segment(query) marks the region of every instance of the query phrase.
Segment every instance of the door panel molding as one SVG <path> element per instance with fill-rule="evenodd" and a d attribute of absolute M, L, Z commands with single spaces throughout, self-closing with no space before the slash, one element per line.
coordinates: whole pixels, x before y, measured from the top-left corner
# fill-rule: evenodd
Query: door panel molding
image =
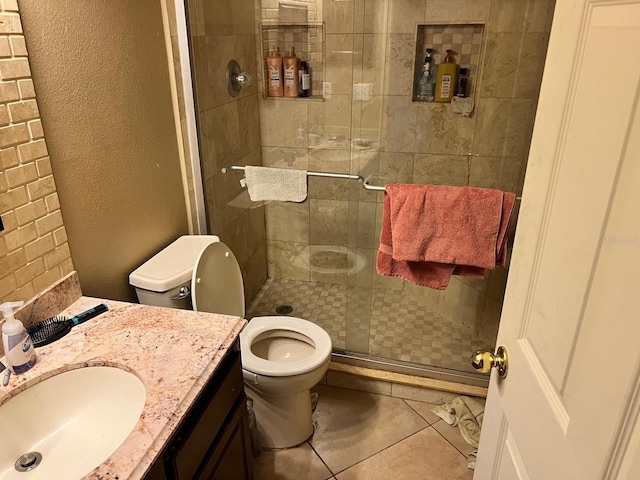
<path fill-rule="evenodd" d="M 516 342 L 520 345 L 524 357 L 527 361 L 532 373 L 549 404 L 559 427 L 566 436 L 570 421 L 570 416 L 562 399 L 549 377 L 544 367 L 539 360 L 538 356 L 528 339 L 521 339 Z"/>

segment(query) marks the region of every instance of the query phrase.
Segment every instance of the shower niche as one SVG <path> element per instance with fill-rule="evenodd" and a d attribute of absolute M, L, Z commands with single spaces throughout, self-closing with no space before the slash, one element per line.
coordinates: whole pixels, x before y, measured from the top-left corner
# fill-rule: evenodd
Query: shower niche
<path fill-rule="evenodd" d="M 324 24 L 320 23 L 265 23 L 260 26 L 262 67 L 260 71 L 261 78 L 260 82 L 264 98 L 279 100 L 322 100 L 325 68 L 325 54 L 324 50 L 325 40 Z M 266 61 L 273 47 L 277 47 L 282 57 L 293 47 L 299 60 L 307 62 L 310 71 L 311 93 L 310 97 L 273 97 L 267 95 L 267 84 L 268 78 L 267 74 Z"/>
<path fill-rule="evenodd" d="M 431 24 L 417 26 L 415 59 L 412 94 L 412 101 L 421 104 L 447 104 L 451 102 L 423 101 L 418 96 L 418 83 L 421 77 L 427 48 L 433 49 L 433 62 L 436 67 L 444 61 L 447 50 L 451 50 L 456 64 L 461 68 L 467 68 L 467 80 L 466 97 L 474 97 L 476 87 L 479 76 L 479 69 L 484 41 L 485 28 L 484 24 Z"/>

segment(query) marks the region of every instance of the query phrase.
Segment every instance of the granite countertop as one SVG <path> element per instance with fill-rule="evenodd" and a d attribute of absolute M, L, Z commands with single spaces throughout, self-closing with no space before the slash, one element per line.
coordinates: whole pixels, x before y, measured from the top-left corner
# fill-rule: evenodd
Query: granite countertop
<path fill-rule="evenodd" d="M 21 375 L 11 375 L 9 386 L 0 388 L 0 404 L 39 381 L 62 372 L 78 368 L 103 365 L 118 367 L 131 372 L 138 376 L 146 387 L 146 403 L 136 426 L 120 447 L 100 466 L 84 477 L 88 479 L 118 478 L 122 479 L 141 479 L 152 464 L 203 387 L 212 376 L 227 351 L 233 344 L 246 321 L 238 317 L 148 306 L 83 297 L 60 314 L 70 317 L 103 302 L 109 306 L 109 311 L 72 329 L 68 335 L 53 343 L 36 349 L 37 363 L 32 369 Z"/>

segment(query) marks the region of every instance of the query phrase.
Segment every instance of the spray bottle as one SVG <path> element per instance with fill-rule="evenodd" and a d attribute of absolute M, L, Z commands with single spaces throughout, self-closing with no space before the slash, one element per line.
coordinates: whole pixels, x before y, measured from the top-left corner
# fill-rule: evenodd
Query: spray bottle
<path fill-rule="evenodd" d="M 434 93 L 435 83 L 434 79 L 435 75 L 435 67 L 432 61 L 432 57 L 433 49 L 429 48 L 426 51 L 426 56 L 424 60 L 424 64 L 422 70 L 422 74 L 418 82 L 416 96 L 419 101 L 434 101 Z"/>
<path fill-rule="evenodd" d="M 0 309 L 4 318 L 4 323 L 2 327 L 2 332 L 3 344 L 7 362 L 13 373 L 18 374 L 23 373 L 30 369 L 36 362 L 36 355 L 32 340 L 21 321 L 15 319 L 13 309 L 22 306 L 24 302 L 7 302 L 0 305 Z"/>

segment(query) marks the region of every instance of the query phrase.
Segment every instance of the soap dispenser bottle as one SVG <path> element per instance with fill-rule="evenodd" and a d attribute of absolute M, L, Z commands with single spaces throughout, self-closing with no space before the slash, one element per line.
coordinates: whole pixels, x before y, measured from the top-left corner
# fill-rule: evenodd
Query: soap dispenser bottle
<path fill-rule="evenodd" d="M 419 101 L 434 101 L 434 79 L 435 67 L 432 56 L 433 49 L 429 48 L 426 51 L 426 55 L 422 69 L 422 74 L 418 82 L 416 92 L 416 96 Z"/>
<path fill-rule="evenodd" d="M 455 92 L 458 69 L 458 65 L 455 63 L 452 50 L 446 50 L 447 54 L 444 61 L 438 67 L 437 82 L 436 86 L 435 99 L 436 102 L 450 102 Z"/>
<path fill-rule="evenodd" d="M 23 373 L 30 369 L 36 362 L 36 353 L 31 338 L 20 320 L 15 319 L 13 309 L 16 307 L 22 306 L 24 302 L 7 302 L 0 305 L 0 309 L 4 318 L 4 323 L 2 327 L 2 332 L 3 344 L 7 362 L 14 374 L 18 374 Z"/>

